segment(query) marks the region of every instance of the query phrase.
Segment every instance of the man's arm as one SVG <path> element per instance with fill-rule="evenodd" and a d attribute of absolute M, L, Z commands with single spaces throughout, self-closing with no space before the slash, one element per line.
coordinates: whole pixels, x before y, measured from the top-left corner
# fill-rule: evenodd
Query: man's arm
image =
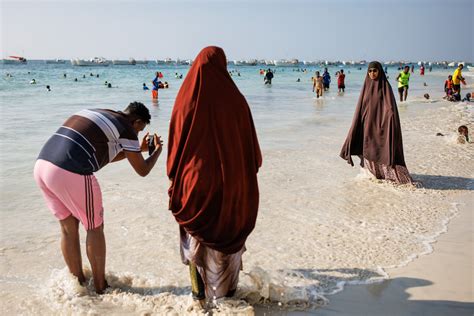
<path fill-rule="evenodd" d="M 125 154 L 123 151 L 121 152 L 115 156 L 113 160 L 110 162 L 115 162 L 123 160 L 125 158 Z"/>
<path fill-rule="evenodd" d="M 160 156 L 162 147 L 161 146 L 158 148 L 145 160 L 140 152 L 130 152 L 128 151 L 124 153 L 129 162 L 137 173 L 141 176 L 144 177 L 149 174 L 149 173 L 154 166 L 159 156 Z"/>
<path fill-rule="evenodd" d="M 154 166 L 156 162 L 162 151 L 162 142 L 159 136 L 155 134 L 153 136 L 154 140 L 155 148 L 154 152 L 145 160 L 140 152 L 133 152 L 125 151 L 125 155 L 129 162 L 137 173 L 144 178 L 149 173 Z"/>
<path fill-rule="evenodd" d="M 141 152 L 148 151 L 148 145 L 147 141 L 149 133 L 147 132 L 144 136 L 141 143 L 140 148 Z M 124 151 L 122 151 L 114 157 L 114 159 L 110 162 L 117 162 L 122 160 L 127 157 L 126 156 Z"/>

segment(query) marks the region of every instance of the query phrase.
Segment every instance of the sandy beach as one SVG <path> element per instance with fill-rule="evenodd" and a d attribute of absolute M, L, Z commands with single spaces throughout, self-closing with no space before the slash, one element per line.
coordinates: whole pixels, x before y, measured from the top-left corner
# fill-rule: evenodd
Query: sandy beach
<path fill-rule="evenodd" d="M 276 309 L 271 310 L 262 308 L 256 310 L 256 315 L 322 315 L 326 316 L 339 315 L 455 315 L 472 315 L 474 311 L 473 275 L 472 268 L 474 246 L 473 241 L 473 218 L 471 206 L 474 202 L 472 194 L 463 196 L 462 202 L 458 206 L 459 212 L 457 216 L 450 221 L 448 231 L 440 236 L 433 245 L 433 253 L 418 258 L 405 266 L 386 270 L 390 274 L 390 278 L 381 282 L 365 285 L 348 285 L 343 292 L 330 296 L 330 304 L 312 312 L 289 312 Z"/>

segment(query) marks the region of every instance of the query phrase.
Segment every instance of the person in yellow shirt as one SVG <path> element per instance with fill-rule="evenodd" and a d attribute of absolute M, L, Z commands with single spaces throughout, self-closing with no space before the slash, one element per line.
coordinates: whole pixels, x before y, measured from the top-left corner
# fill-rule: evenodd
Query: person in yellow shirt
<path fill-rule="evenodd" d="M 410 74 L 409 71 L 410 69 L 408 65 L 404 67 L 403 71 L 400 72 L 396 79 L 398 82 L 398 90 L 400 98 L 400 102 L 406 101 L 408 92 Z"/>
<path fill-rule="evenodd" d="M 463 76 L 462 78 L 462 74 L 463 64 L 459 64 L 457 69 L 454 72 L 452 77 L 453 85 L 453 89 L 456 94 L 457 91 L 460 95 L 461 92 L 461 88 L 460 87 L 462 82 L 465 80 Z"/>

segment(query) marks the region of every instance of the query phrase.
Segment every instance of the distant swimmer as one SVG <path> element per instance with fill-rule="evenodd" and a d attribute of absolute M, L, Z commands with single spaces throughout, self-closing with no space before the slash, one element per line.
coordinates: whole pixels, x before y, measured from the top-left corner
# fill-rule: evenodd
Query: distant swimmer
<path fill-rule="evenodd" d="M 267 85 L 267 84 L 271 85 L 273 77 L 274 77 L 273 73 L 270 68 L 265 72 L 264 80 L 264 84 Z"/>
<path fill-rule="evenodd" d="M 83 79 L 87 78 L 85 77 L 87 76 L 83 75 Z"/>
<path fill-rule="evenodd" d="M 403 72 L 402 70 L 396 78 L 398 82 L 398 89 L 400 100 L 400 102 L 406 101 L 408 92 L 410 75 L 409 70 L 410 69 L 408 65 L 404 67 Z"/>
<path fill-rule="evenodd" d="M 420 75 L 423 76 L 424 76 L 425 70 L 424 64 L 422 63 L 420 67 Z"/>
<path fill-rule="evenodd" d="M 318 98 L 323 96 L 323 92 L 324 88 L 323 79 L 320 75 L 320 71 L 316 71 L 316 77 L 313 78 L 313 92 L 316 92 L 316 97 Z"/>
<path fill-rule="evenodd" d="M 76 78 L 73 80 L 76 82 L 78 82 L 78 79 Z"/>
<path fill-rule="evenodd" d="M 65 74 L 64 72 L 63 77 L 66 78 L 67 76 L 66 72 Z"/>
<path fill-rule="evenodd" d="M 30 84 L 36 84 L 37 83 L 35 79 L 33 78 L 30 82 Z"/>
<path fill-rule="evenodd" d="M 143 90 L 149 90 L 149 89 L 146 85 L 146 83 L 143 83 Z"/>
<path fill-rule="evenodd" d="M 96 77 L 99 78 L 99 74 L 97 74 Z"/>
<path fill-rule="evenodd" d="M 428 100 L 430 99 L 430 95 L 427 93 L 425 93 L 424 96 L 425 99 Z"/>
<path fill-rule="evenodd" d="M 445 97 L 446 98 L 451 95 L 453 94 L 453 84 L 452 75 L 449 75 L 447 80 L 446 80 L 444 85 Z"/>
<path fill-rule="evenodd" d="M 456 92 L 461 93 L 461 83 L 465 84 L 465 79 L 462 75 L 463 64 L 459 64 L 457 69 L 454 72 L 452 76 L 453 84 L 453 91 Z"/>
<path fill-rule="evenodd" d="M 323 80 L 323 86 L 325 91 L 329 90 L 330 87 L 331 77 L 329 73 L 327 68 L 326 67 L 322 76 Z"/>
<path fill-rule="evenodd" d="M 112 88 L 112 84 L 110 83 L 108 83 L 107 88 Z"/>
<path fill-rule="evenodd" d="M 159 80 L 161 72 L 156 72 L 155 77 L 152 82 L 153 87 L 152 90 L 152 100 L 158 100 L 158 90 L 160 87 L 161 81 Z"/>
<path fill-rule="evenodd" d="M 46 87 L 47 91 L 51 91 L 51 89 L 49 85 L 46 85 Z"/>
<path fill-rule="evenodd" d="M 300 82 L 301 81 L 299 77 L 296 82 Z"/>
<path fill-rule="evenodd" d="M 341 69 L 337 77 L 338 83 L 338 92 L 345 92 L 345 76 L 344 71 L 345 70 Z"/>

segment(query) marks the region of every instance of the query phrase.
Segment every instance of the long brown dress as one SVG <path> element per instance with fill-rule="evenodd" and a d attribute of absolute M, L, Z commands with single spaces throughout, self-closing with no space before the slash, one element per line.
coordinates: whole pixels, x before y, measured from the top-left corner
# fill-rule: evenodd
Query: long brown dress
<path fill-rule="evenodd" d="M 242 254 L 245 250 L 245 242 L 255 225 L 257 216 L 259 197 L 257 173 L 262 161 L 261 154 L 249 106 L 228 73 L 226 58 L 223 50 L 217 47 L 206 47 L 199 53 L 185 79 L 176 99 L 170 123 L 167 170 L 171 185 L 169 190 L 170 200 L 169 207 L 180 227 L 181 245 L 181 252 L 184 264 L 195 264 L 205 286 L 206 296 L 209 298 L 226 296 L 236 290 Z"/>
<path fill-rule="evenodd" d="M 369 68 L 377 68 L 379 74 L 377 79 L 373 80 L 367 75 L 357 104 L 356 109 L 350 130 L 341 151 L 340 156 L 353 166 L 352 155 L 360 156 L 361 160 L 361 166 L 367 169 L 378 179 L 385 179 L 399 184 L 414 183 L 405 164 L 401 129 L 397 106 L 392 89 L 379 62 L 370 62 Z"/>

